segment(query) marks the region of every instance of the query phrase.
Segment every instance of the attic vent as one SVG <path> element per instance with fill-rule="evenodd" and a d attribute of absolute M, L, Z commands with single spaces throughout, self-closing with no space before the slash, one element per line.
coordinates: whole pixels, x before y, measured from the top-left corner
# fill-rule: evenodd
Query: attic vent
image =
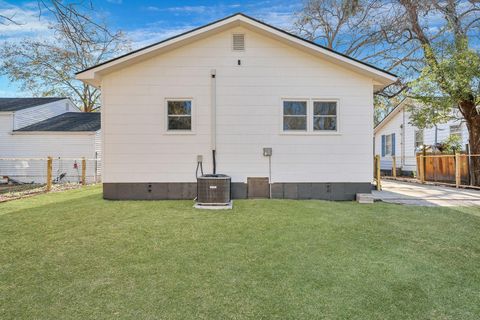
<path fill-rule="evenodd" d="M 244 51 L 245 49 L 245 35 L 243 34 L 233 34 L 232 39 L 232 43 L 233 51 Z"/>

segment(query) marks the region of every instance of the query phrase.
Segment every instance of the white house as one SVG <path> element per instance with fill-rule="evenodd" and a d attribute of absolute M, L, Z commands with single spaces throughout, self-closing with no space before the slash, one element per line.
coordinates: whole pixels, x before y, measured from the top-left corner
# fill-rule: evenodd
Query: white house
<path fill-rule="evenodd" d="M 410 112 L 407 106 L 407 100 L 403 100 L 375 127 L 374 132 L 375 136 L 374 141 L 374 153 L 381 156 L 381 169 L 385 171 L 392 171 L 393 162 L 392 157 L 395 156 L 397 168 L 402 170 L 403 174 L 409 175 L 417 171 L 416 164 L 416 154 L 423 145 L 431 146 L 442 142 L 451 135 L 457 135 L 461 137 L 463 150 L 468 143 L 468 130 L 464 121 L 459 116 L 457 120 L 451 120 L 446 123 L 437 125 L 437 127 L 423 129 L 419 129 L 411 124 Z"/>
<path fill-rule="evenodd" d="M 100 113 L 82 113 L 68 98 L 0 98 L 0 178 L 5 177 L 23 182 L 40 182 L 45 180 L 45 161 L 39 160 L 4 160 L 8 159 L 26 159 L 45 158 L 49 156 L 54 157 L 54 175 L 65 173 L 73 177 L 73 159 L 80 159 L 84 157 L 90 159 L 100 158 Z M 90 180 L 95 177 L 95 166 L 91 165 L 87 170 L 87 175 Z M 70 160 L 61 161 L 57 158 Z"/>
<path fill-rule="evenodd" d="M 196 168 L 197 160 L 203 160 L 205 171 L 227 174 L 232 177 L 232 198 L 245 198 L 253 177 L 269 178 L 274 198 L 354 199 L 357 192 L 370 192 L 373 172 L 373 92 L 396 81 L 395 75 L 305 40 L 242 14 L 236 14 L 223 19 L 87 69 L 77 74 L 76 78 L 102 89 L 103 182 L 104 197 L 111 199 L 193 199 L 195 195 Z M 262 154 L 265 147 L 273 149 L 271 158 Z"/>

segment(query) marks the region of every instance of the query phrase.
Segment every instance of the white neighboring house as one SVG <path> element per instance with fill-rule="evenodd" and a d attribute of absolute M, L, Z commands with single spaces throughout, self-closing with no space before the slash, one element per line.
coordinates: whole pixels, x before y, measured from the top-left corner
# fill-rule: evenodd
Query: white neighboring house
<path fill-rule="evenodd" d="M 0 158 L 45 158 L 49 156 L 54 157 L 54 169 L 53 176 L 65 172 L 70 176 L 74 176 L 72 160 L 59 161 L 58 158 L 80 159 L 84 157 L 90 159 L 100 158 L 101 137 L 100 132 L 100 113 L 82 113 L 68 98 L 0 98 Z M 12 160 L 0 160 L 0 178 L 5 176 L 22 182 L 43 182 L 45 178 L 45 161 L 35 160 L 28 161 Z M 96 176 L 92 160 L 91 168 L 87 167 L 87 175 L 90 181 Z"/>
<path fill-rule="evenodd" d="M 420 129 L 410 124 L 410 113 L 408 110 L 406 100 L 404 100 L 393 109 L 374 129 L 374 154 L 381 155 L 381 167 L 382 171 L 391 171 L 393 165 L 392 156 L 395 156 L 397 169 L 401 169 L 404 175 L 409 175 L 417 171 L 416 164 L 416 154 L 423 145 L 431 146 L 442 142 L 451 135 L 457 135 L 461 137 L 463 151 L 468 143 L 468 130 L 464 121 L 460 120 L 452 120 L 432 128 Z"/>
<path fill-rule="evenodd" d="M 250 192 L 249 177 L 269 178 L 273 198 L 352 200 L 357 192 L 370 192 L 373 173 L 373 92 L 396 81 L 396 76 L 241 14 L 236 14 L 226 18 L 87 69 L 77 74 L 77 78 L 102 90 L 103 179 L 104 197 L 111 199 L 193 199 L 195 195 L 197 155 L 202 157 L 205 171 L 227 174 L 232 177 L 232 198 L 245 198 Z M 263 147 L 272 148 L 271 167 L 268 156 L 263 155 Z"/>

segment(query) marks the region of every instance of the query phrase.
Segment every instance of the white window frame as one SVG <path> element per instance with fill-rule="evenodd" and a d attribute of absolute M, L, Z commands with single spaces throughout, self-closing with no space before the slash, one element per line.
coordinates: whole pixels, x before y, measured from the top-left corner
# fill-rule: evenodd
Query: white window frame
<path fill-rule="evenodd" d="M 392 133 L 390 134 L 385 135 L 385 156 L 392 156 L 393 146 L 393 135 Z M 390 140 L 390 150 L 388 150 L 388 140 Z"/>
<path fill-rule="evenodd" d="M 312 132 L 316 134 L 335 134 L 339 132 L 339 112 L 340 108 L 339 107 L 339 99 L 312 99 L 311 104 L 311 112 L 312 116 L 311 120 Z M 313 126 L 314 122 L 314 116 L 315 118 L 314 111 L 314 102 L 335 102 L 336 104 L 336 116 L 335 114 L 336 120 L 336 129 L 334 130 L 314 130 Z"/>
<path fill-rule="evenodd" d="M 309 103 L 309 99 L 305 98 L 286 98 L 281 100 L 281 131 L 286 134 L 305 134 L 309 132 L 309 107 L 310 109 Z M 307 125 L 305 130 L 284 130 L 284 102 L 289 102 L 287 101 L 294 102 L 305 102 L 306 104 L 306 123 Z"/>
<path fill-rule="evenodd" d="M 417 149 L 421 148 L 424 144 L 424 131 L 423 129 L 419 129 L 414 131 L 414 144 L 416 149 Z M 422 137 L 421 142 L 422 142 L 420 146 L 417 146 L 417 135 L 420 134 L 421 132 Z"/>
<path fill-rule="evenodd" d="M 339 98 L 324 98 L 310 97 L 308 98 L 304 97 L 282 97 L 279 104 L 280 106 L 280 124 L 279 122 L 280 135 L 341 135 L 341 102 Z M 283 102 L 286 101 L 301 101 L 307 103 L 307 130 L 284 130 L 283 126 L 284 124 L 284 111 Z M 314 116 L 314 102 L 336 102 L 336 116 L 337 120 L 336 125 L 336 130 L 314 130 L 313 126 Z"/>
<path fill-rule="evenodd" d="M 195 117 L 196 113 L 195 109 L 196 111 L 194 100 L 192 97 L 188 97 L 182 98 L 174 97 L 176 98 L 165 98 L 164 105 L 164 132 L 165 134 L 174 135 L 190 135 L 195 134 L 196 124 Z M 191 103 L 191 129 L 189 130 L 170 130 L 168 127 L 168 120 L 169 116 L 168 111 L 168 102 L 171 101 L 190 101 Z"/>

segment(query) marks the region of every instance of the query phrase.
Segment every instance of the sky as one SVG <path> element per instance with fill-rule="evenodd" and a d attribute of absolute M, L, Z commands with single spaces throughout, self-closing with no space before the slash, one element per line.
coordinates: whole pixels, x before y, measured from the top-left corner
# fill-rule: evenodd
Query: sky
<path fill-rule="evenodd" d="M 289 0 L 264 1 L 260 0 L 202 1 L 174 1 L 170 0 L 156 1 L 114 0 L 91 0 L 96 11 L 100 16 L 104 17 L 113 30 L 118 29 L 123 30 L 132 42 L 134 48 L 139 48 L 219 19 L 237 12 L 241 12 L 286 30 L 291 30 L 294 12 L 300 9 L 302 1 Z M 19 41 L 24 38 L 41 38 L 48 37 L 48 18 L 40 17 L 36 0 L 28 1 L 0 0 L 0 14 L 15 18 L 21 25 L 0 25 L 0 46 L 3 41 Z M 0 75 L 0 97 L 7 97 L 31 96 L 31 94 L 21 91 L 18 84 L 10 83 L 6 77 Z"/>

